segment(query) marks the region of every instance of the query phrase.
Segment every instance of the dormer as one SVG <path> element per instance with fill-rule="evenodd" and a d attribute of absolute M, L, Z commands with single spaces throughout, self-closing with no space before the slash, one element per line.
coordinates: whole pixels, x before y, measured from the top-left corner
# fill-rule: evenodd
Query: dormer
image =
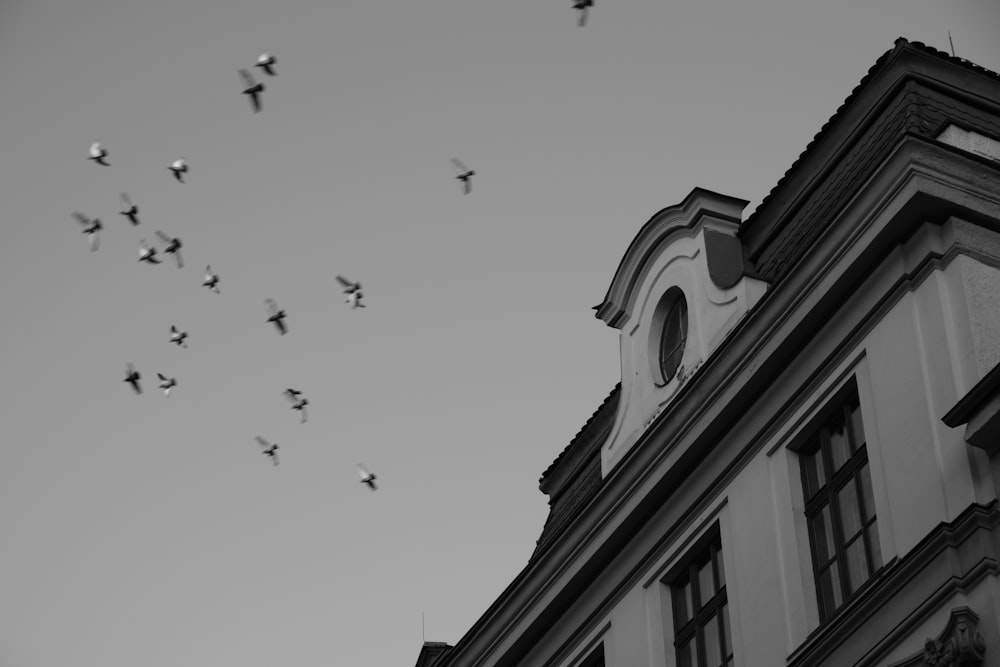
<path fill-rule="evenodd" d="M 611 431 L 601 450 L 601 468 L 603 477 L 621 460 L 643 433 L 670 404 L 740 320 L 766 292 L 767 283 L 751 276 L 737 232 L 746 201 L 696 187 L 681 203 L 659 211 L 642 227 L 623 257 L 603 302 L 595 307 L 597 317 L 620 332 L 621 366 L 621 396 Z"/>

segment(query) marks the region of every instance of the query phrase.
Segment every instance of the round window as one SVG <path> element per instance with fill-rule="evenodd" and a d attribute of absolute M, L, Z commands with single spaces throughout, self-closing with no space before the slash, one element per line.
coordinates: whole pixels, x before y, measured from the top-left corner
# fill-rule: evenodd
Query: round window
<path fill-rule="evenodd" d="M 688 324 L 686 300 L 682 291 L 676 287 L 671 287 L 665 294 L 663 298 L 664 315 L 660 340 L 659 353 L 660 368 L 665 382 L 671 381 L 675 375 L 683 357 L 687 335 Z"/>

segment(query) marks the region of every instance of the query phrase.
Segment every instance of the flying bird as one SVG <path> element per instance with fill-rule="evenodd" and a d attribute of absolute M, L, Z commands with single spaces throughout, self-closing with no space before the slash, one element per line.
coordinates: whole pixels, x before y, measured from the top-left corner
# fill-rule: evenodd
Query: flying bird
<path fill-rule="evenodd" d="M 104 159 L 108 156 L 108 151 L 104 149 L 99 142 L 95 142 L 90 146 L 89 159 L 103 166 L 110 166 L 108 162 Z"/>
<path fill-rule="evenodd" d="M 183 176 L 189 169 L 184 157 L 174 161 L 168 168 L 179 182 L 184 183 L 184 179 Z"/>
<path fill-rule="evenodd" d="M 171 332 L 170 342 L 176 344 L 181 347 L 187 348 L 186 339 L 189 333 L 180 331 L 173 325 L 171 325 L 170 334 Z"/>
<path fill-rule="evenodd" d="M 218 294 L 220 292 L 218 285 L 220 281 L 220 277 L 212 272 L 210 265 L 206 266 L 206 273 L 202 285 L 207 287 L 214 292 Z"/>
<path fill-rule="evenodd" d="M 588 7 L 593 7 L 593 0 L 574 0 L 573 8 L 580 11 L 578 26 L 582 27 L 586 24 L 588 12 Z"/>
<path fill-rule="evenodd" d="M 274 465 L 278 465 L 279 463 L 277 455 L 277 451 L 280 446 L 276 443 L 272 444 L 260 436 L 256 436 L 256 441 L 263 449 L 262 453 L 272 458 Z"/>
<path fill-rule="evenodd" d="M 248 95 L 253 109 L 255 113 L 261 111 L 261 102 L 260 95 L 265 89 L 264 84 L 255 80 L 249 71 L 242 68 L 239 72 L 244 84 L 243 94 Z"/>
<path fill-rule="evenodd" d="M 304 398 L 299 398 L 303 392 L 292 389 L 287 389 L 284 393 L 286 397 L 292 404 L 292 409 L 300 411 L 301 419 L 300 423 L 305 423 L 307 420 L 307 413 L 305 408 L 309 403 L 308 399 Z"/>
<path fill-rule="evenodd" d="M 462 161 L 456 158 L 452 158 L 452 162 L 457 172 L 456 179 L 461 181 L 463 185 L 464 194 L 469 194 L 471 191 L 471 177 L 475 175 L 475 171 L 468 169 Z"/>
<path fill-rule="evenodd" d="M 158 230 L 155 234 L 167 245 L 163 252 L 167 254 L 173 254 L 179 269 L 183 267 L 183 261 L 180 251 L 182 244 L 179 238 L 175 237 L 170 237 L 163 232 Z"/>
<path fill-rule="evenodd" d="M 123 205 L 123 207 L 120 214 L 128 218 L 132 225 L 136 227 L 139 223 L 138 216 L 139 209 L 130 199 L 127 193 L 121 193 L 121 198 Z"/>
<path fill-rule="evenodd" d="M 376 475 L 368 471 L 366 467 L 362 464 L 358 464 L 358 471 L 361 478 L 361 483 L 368 485 L 371 490 L 375 492 L 376 488 L 375 480 L 377 479 Z"/>
<path fill-rule="evenodd" d="M 133 363 L 127 363 L 126 376 L 123 381 L 130 383 L 133 389 L 137 394 L 141 394 L 142 390 L 139 381 L 141 376 L 135 369 Z"/>
<path fill-rule="evenodd" d="M 343 292 L 348 295 L 344 302 L 352 304 L 352 308 L 365 307 L 365 304 L 361 303 L 363 296 L 361 292 L 361 283 L 351 281 L 342 276 L 338 275 L 336 278 L 343 288 Z"/>
<path fill-rule="evenodd" d="M 161 373 L 157 373 L 160 380 L 159 388 L 164 391 L 165 395 L 169 397 L 171 389 L 178 384 L 175 378 L 168 378 Z"/>
<path fill-rule="evenodd" d="M 265 299 L 269 315 L 267 319 L 268 322 L 273 322 L 281 335 L 285 335 L 287 332 L 287 328 L 284 322 L 286 315 L 285 311 L 279 309 L 276 303 L 273 299 Z"/>
<path fill-rule="evenodd" d="M 273 67 L 276 63 L 276 58 L 269 53 L 263 53 L 257 58 L 256 66 L 262 69 L 268 76 L 275 76 L 276 74 Z"/>
<path fill-rule="evenodd" d="M 88 235 L 90 247 L 91 251 L 96 251 L 99 246 L 99 241 L 98 232 L 103 228 L 100 220 L 96 218 L 92 220 L 83 214 L 75 211 L 73 215 L 81 225 L 85 226 L 81 233 Z"/>
<path fill-rule="evenodd" d="M 335 277 L 339 283 L 344 287 L 344 293 L 349 294 L 357 291 L 361 289 L 361 284 L 359 283 L 352 282 L 342 276 L 339 275 Z"/>
<path fill-rule="evenodd" d="M 145 239 L 140 240 L 139 257 L 139 261 L 142 262 L 144 261 L 151 264 L 158 264 L 162 261 L 156 258 L 157 251 L 153 248 L 147 245 Z"/>

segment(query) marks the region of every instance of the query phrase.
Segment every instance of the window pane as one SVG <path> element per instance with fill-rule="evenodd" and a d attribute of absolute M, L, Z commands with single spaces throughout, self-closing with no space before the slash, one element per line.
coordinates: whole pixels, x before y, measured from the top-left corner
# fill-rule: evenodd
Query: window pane
<path fill-rule="evenodd" d="M 675 629 L 679 629 L 685 625 L 692 616 L 691 586 L 689 581 L 684 584 L 672 587 L 672 596 L 674 620 Z"/>
<path fill-rule="evenodd" d="M 698 579 L 699 609 L 704 606 L 714 595 L 715 589 L 711 559 L 709 561 L 699 566 L 698 573 Z"/>
<path fill-rule="evenodd" d="M 839 512 L 844 542 L 850 541 L 862 529 L 862 522 L 858 505 L 857 492 L 853 477 L 837 492 Z"/>
<path fill-rule="evenodd" d="M 822 617 L 826 618 L 842 603 L 843 599 L 838 565 L 835 561 L 830 567 L 819 574 L 820 608 Z"/>
<path fill-rule="evenodd" d="M 802 463 L 805 475 L 806 497 L 807 501 L 813 497 L 818 490 L 824 486 L 826 479 L 826 474 L 821 450 L 818 447 L 814 452 L 802 454 Z"/>
<path fill-rule="evenodd" d="M 728 603 L 722 606 L 720 616 L 722 627 L 722 635 L 724 642 L 723 644 L 725 653 L 725 657 L 731 656 L 733 652 L 731 638 L 731 629 L 728 608 Z"/>
<path fill-rule="evenodd" d="M 863 499 L 863 515 L 867 521 L 875 516 L 875 506 L 873 496 L 869 466 L 866 462 L 863 467 L 859 470 L 859 475 L 860 483 Z"/>
<path fill-rule="evenodd" d="M 867 536 L 870 549 L 872 554 L 873 568 L 876 571 L 881 568 L 883 564 L 882 559 L 879 542 L 879 538 L 877 530 L 877 522 L 872 522 L 867 529 Z"/>
<path fill-rule="evenodd" d="M 869 574 L 865 549 L 864 540 L 860 535 L 856 540 L 845 548 L 848 574 L 849 587 L 852 594 L 859 589 L 862 584 L 868 580 Z"/>
<path fill-rule="evenodd" d="M 678 289 L 666 312 L 660 344 L 660 361 L 662 370 L 667 380 L 671 380 L 683 356 L 687 332 L 687 312 L 686 301 Z"/>
<path fill-rule="evenodd" d="M 852 428 L 852 434 L 854 437 L 856 449 L 860 449 L 862 445 L 866 442 L 864 435 L 860 406 L 858 405 L 850 406 L 850 416 Z"/>
<path fill-rule="evenodd" d="M 668 310 L 664 320 L 664 327 L 663 334 L 661 338 L 661 356 L 662 360 L 666 361 L 677 346 L 679 335 L 679 319 L 677 316 L 677 301 L 675 300 Z"/>
<path fill-rule="evenodd" d="M 829 505 L 825 505 L 822 509 L 816 516 L 810 519 L 812 526 L 812 534 L 815 541 L 815 549 L 819 560 L 816 564 L 817 567 L 823 567 L 834 555 L 835 551 Z"/>
<path fill-rule="evenodd" d="M 717 590 L 721 590 L 725 585 L 726 581 L 723 561 L 723 557 L 721 551 L 716 552 L 717 580 Z"/>
<path fill-rule="evenodd" d="M 678 667 L 697 667 L 698 664 L 695 638 L 693 637 L 685 644 L 677 649 L 677 661 Z"/>
<path fill-rule="evenodd" d="M 705 667 L 720 667 L 722 660 L 721 654 L 720 639 L 717 620 L 718 615 L 711 616 L 703 627 L 703 634 L 706 659 L 705 663 Z"/>
<path fill-rule="evenodd" d="M 833 473 L 840 469 L 850 456 L 849 443 L 847 437 L 846 428 L 841 416 L 828 424 L 829 431 L 830 445 L 833 464 Z"/>

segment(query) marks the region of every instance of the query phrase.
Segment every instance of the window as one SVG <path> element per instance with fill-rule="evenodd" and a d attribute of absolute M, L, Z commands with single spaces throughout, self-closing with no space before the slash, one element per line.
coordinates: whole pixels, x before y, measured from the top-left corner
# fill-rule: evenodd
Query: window
<path fill-rule="evenodd" d="M 852 384 L 831 405 L 816 430 L 811 434 L 800 452 L 806 515 L 809 531 L 821 623 L 862 587 L 882 565 L 866 444 L 856 386 Z"/>
<path fill-rule="evenodd" d="M 602 643 L 581 662 L 577 667 L 605 667 L 604 647 Z"/>
<path fill-rule="evenodd" d="M 733 667 L 733 652 L 720 536 L 715 532 L 713 537 L 706 545 L 694 548 L 689 561 L 676 572 L 670 584 L 674 626 L 674 645 L 678 667 Z"/>
<path fill-rule="evenodd" d="M 672 380 L 682 360 L 687 336 L 688 324 L 686 300 L 682 291 L 676 287 L 671 287 L 664 295 L 662 305 L 664 313 L 660 337 L 659 354 L 659 362 L 664 381 L 668 382 Z"/>

